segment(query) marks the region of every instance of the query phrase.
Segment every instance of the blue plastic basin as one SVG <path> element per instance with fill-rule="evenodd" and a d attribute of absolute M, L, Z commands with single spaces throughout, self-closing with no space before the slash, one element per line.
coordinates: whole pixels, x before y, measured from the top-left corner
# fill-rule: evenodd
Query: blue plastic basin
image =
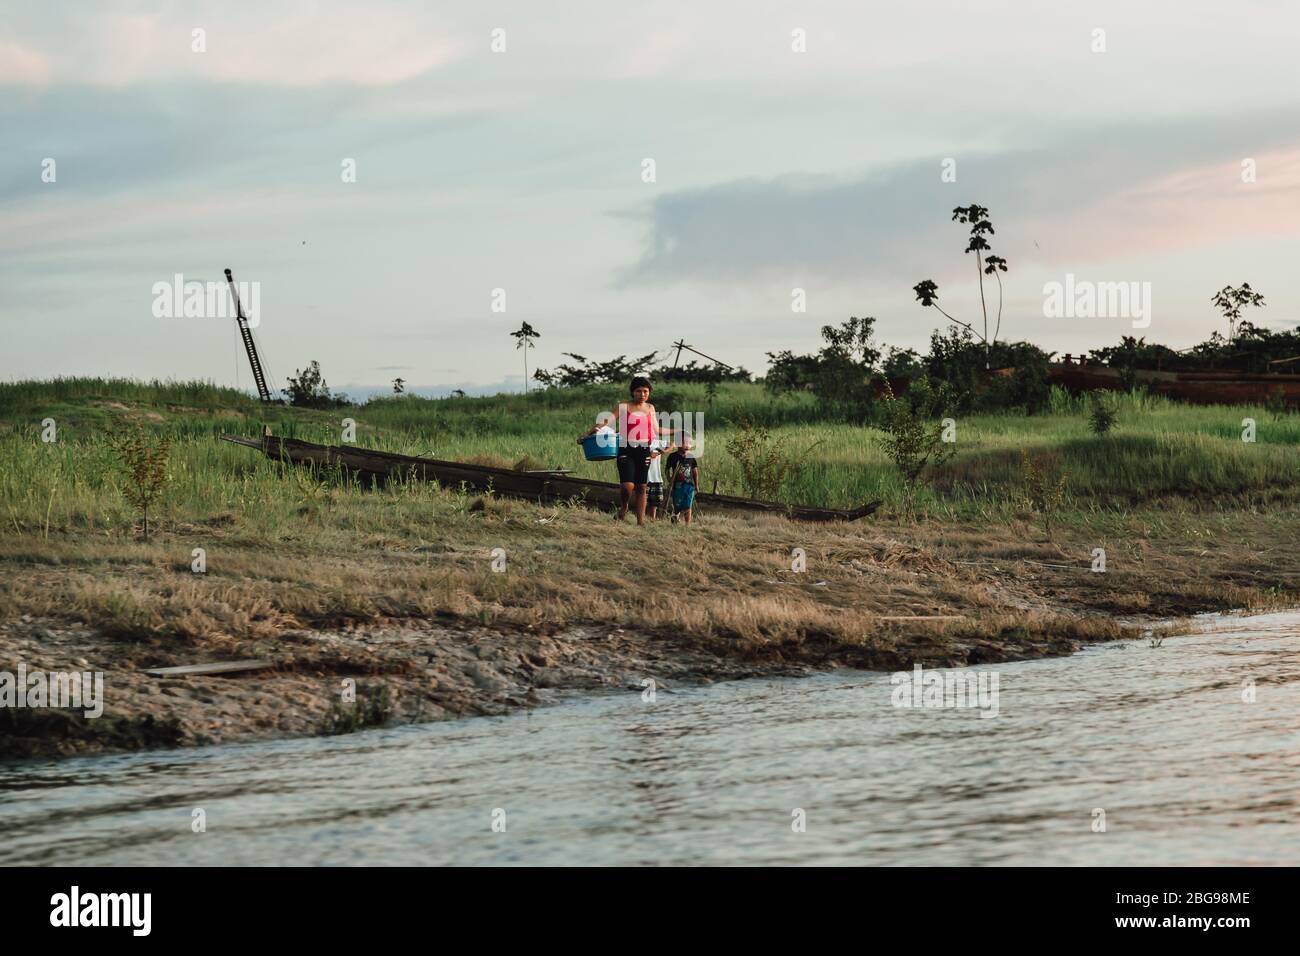
<path fill-rule="evenodd" d="M 603 431 L 584 437 L 581 443 L 585 459 L 589 461 L 601 461 L 614 459 L 617 455 L 618 435 L 611 431 Z"/>

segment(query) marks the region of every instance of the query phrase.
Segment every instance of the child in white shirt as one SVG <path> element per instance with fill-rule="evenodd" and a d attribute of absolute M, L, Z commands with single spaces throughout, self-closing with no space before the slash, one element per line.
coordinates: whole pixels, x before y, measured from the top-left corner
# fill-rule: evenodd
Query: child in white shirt
<path fill-rule="evenodd" d="M 660 461 L 661 456 L 656 456 L 650 459 L 647 476 L 647 486 L 646 507 L 650 520 L 657 520 L 657 512 L 663 501 L 663 494 Z M 657 441 L 652 444 L 652 448 L 662 449 L 667 443 Z"/>

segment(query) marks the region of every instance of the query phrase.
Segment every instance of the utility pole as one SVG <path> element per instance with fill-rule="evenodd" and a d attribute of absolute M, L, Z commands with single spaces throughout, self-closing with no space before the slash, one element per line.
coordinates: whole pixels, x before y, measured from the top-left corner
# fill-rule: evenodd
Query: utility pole
<path fill-rule="evenodd" d="M 680 358 L 681 352 L 684 349 L 702 357 L 727 370 L 732 372 L 732 367 L 703 353 L 687 344 L 681 339 L 672 344 L 677 350 L 673 368 L 677 369 Z"/>

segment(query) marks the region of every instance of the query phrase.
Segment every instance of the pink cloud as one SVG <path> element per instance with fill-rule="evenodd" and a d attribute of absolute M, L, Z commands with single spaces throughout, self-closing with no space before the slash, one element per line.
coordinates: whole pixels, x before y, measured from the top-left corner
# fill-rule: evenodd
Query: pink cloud
<path fill-rule="evenodd" d="M 49 82 L 52 70 L 49 60 L 39 52 L 25 47 L 11 41 L 0 41 L 0 86 L 37 87 L 45 86 Z"/>
<path fill-rule="evenodd" d="M 1024 236 L 1052 236 L 1051 253 L 1041 261 L 1080 262 L 1107 260 L 1129 255 L 1174 251 L 1234 240 L 1295 234 L 1294 212 L 1300 205 L 1300 146 L 1251 157 L 1256 161 L 1256 182 L 1243 182 L 1240 164 L 1216 163 L 1194 166 L 1134 184 L 1096 203 L 1069 211 L 1067 217 L 1038 215 L 1023 221 Z"/>

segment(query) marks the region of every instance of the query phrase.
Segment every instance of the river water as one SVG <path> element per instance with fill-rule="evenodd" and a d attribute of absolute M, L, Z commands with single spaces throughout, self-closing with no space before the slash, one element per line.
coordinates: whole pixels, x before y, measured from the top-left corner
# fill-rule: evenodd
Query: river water
<path fill-rule="evenodd" d="M 509 716 L 373 730 L 347 736 L 0 765 L 0 864 L 892 864 L 1298 864 L 1300 856 L 1300 613 L 1200 619 L 1195 632 L 1153 647 L 1145 640 L 1089 648 L 1069 658 L 966 669 L 998 678 L 997 716 L 981 718 L 979 708 L 895 706 L 890 674 L 840 672 L 802 679 L 754 680 L 657 692 L 652 702 L 634 690 Z M 194 833 L 195 810 L 202 810 L 206 830 Z"/>

